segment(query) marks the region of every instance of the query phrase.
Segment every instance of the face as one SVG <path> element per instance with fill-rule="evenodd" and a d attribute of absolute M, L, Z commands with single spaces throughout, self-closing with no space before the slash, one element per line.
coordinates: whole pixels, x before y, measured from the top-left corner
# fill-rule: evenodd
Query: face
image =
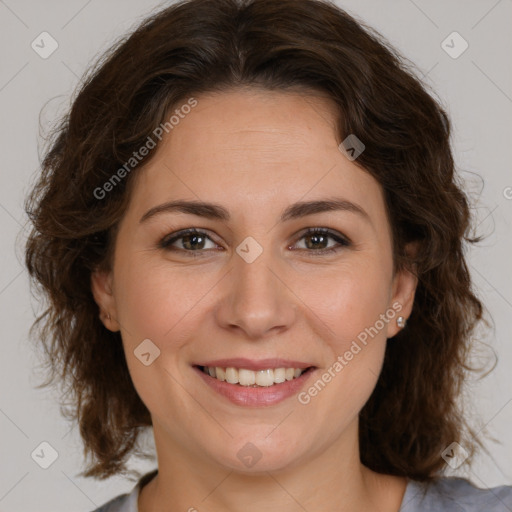
<path fill-rule="evenodd" d="M 306 462 L 331 447 L 357 444 L 357 415 L 373 391 L 382 365 L 387 339 L 398 333 L 396 318 L 411 312 L 416 282 L 410 273 L 393 274 L 391 231 L 380 184 L 339 150 L 335 134 L 334 108 L 327 99 L 312 95 L 245 89 L 196 97 L 197 105 L 165 137 L 151 162 L 138 173 L 128 209 L 119 226 L 112 271 L 93 274 L 92 287 L 97 304 L 113 318 L 104 322 L 111 331 L 120 329 L 129 370 L 136 389 L 152 416 L 157 449 L 174 448 L 194 460 L 246 472 L 278 470 Z M 155 208 L 176 201 L 214 204 L 216 208 L 207 207 Z M 202 365 L 217 368 L 213 377 L 201 370 Z M 326 209 L 322 201 L 338 201 L 336 208 Z"/>

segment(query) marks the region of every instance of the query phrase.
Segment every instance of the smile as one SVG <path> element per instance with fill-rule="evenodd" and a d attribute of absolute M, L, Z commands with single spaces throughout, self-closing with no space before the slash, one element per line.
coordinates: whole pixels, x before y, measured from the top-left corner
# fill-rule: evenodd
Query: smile
<path fill-rule="evenodd" d="M 213 391 L 215 396 L 239 406 L 254 407 L 261 407 L 274 405 L 296 395 L 305 387 L 306 383 L 318 368 L 299 361 L 294 361 L 279 359 L 269 359 L 257 361 L 240 358 L 204 362 L 192 366 L 196 374 L 206 385 L 209 392 Z"/>
<path fill-rule="evenodd" d="M 272 368 L 255 371 L 243 368 L 225 367 L 215 367 L 201 366 L 200 369 L 211 377 L 215 378 L 222 382 L 227 382 L 230 384 L 237 384 L 241 386 L 268 387 L 298 378 L 302 373 L 306 372 L 309 368 Z"/>

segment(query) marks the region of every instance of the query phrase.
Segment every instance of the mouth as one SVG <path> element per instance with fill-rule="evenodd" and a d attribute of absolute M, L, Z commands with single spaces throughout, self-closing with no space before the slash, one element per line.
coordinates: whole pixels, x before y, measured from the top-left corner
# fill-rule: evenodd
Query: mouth
<path fill-rule="evenodd" d="M 306 373 L 316 369 L 313 365 L 305 368 L 288 367 L 268 368 L 257 370 L 225 366 L 217 366 L 195 365 L 202 372 L 212 378 L 222 382 L 242 387 L 253 387 L 253 388 L 277 386 L 286 382 L 297 379 Z"/>
<path fill-rule="evenodd" d="M 220 395 L 237 406 L 254 407 L 265 407 L 277 404 L 296 395 L 305 385 L 319 367 L 306 363 L 281 359 L 267 359 L 258 361 L 242 358 L 210 361 L 203 361 L 199 364 L 192 365 L 197 375 L 216 396 Z"/>

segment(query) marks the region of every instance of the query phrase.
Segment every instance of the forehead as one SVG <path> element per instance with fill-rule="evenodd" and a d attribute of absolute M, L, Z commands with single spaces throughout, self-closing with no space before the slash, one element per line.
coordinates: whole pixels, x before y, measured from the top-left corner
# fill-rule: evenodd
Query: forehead
<path fill-rule="evenodd" d="M 139 213 L 159 203 L 178 198 L 196 199 L 226 204 L 228 208 L 242 214 L 274 205 L 314 199 L 337 195 L 363 205 L 369 215 L 377 218 L 382 217 L 384 202 L 381 187 L 373 177 L 345 157 L 338 148 L 339 142 L 336 133 L 336 106 L 328 99 L 315 94 L 246 89 L 196 96 L 197 105 L 176 124 L 162 140 L 153 159 L 137 176 L 137 183 L 132 198 Z"/>
<path fill-rule="evenodd" d="M 335 106 L 329 99 L 317 95 L 295 92 L 269 91 L 258 89 L 245 88 L 221 93 L 210 94 L 199 97 L 197 106 L 180 123 L 169 135 L 168 139 L 176 152 L 192 146 L 202 147 L 206 143 L 205 149 L 212 152 L 212 156 L 222 157 L 222 149 L 229 149 L 229 159 L 235 155 L 257 157 L 263 161 L 268 157 L 269 166 L 274 162 L 289 161 L 292 154 L 298 152 L 297 156 L 308 157 L 309 147 L 318 150 L 330 146 L 335 140 Z M 213 144 L 218 145 L 219 151 L 213 154 Z"/>

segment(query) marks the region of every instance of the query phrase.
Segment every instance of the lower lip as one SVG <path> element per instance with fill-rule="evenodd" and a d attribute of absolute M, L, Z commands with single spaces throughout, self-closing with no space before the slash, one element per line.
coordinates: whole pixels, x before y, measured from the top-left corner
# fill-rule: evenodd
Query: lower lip
<path fill-rule="evenodd" d="M 278 403 L 298 393 L 305 383 L 315 371 L 315 369 L 311 369 L 292 380 L 266 387 L 260 387 L 242 386 L 238 384 L 231 384 L 225 381 L 221 381 L 208 375 L 199 368 L 194 366 L 194 369 L 208 386 L 218 393 L 224 396 L 233 403 L 237 405 L 259 407 L 273 405 Z"/>

